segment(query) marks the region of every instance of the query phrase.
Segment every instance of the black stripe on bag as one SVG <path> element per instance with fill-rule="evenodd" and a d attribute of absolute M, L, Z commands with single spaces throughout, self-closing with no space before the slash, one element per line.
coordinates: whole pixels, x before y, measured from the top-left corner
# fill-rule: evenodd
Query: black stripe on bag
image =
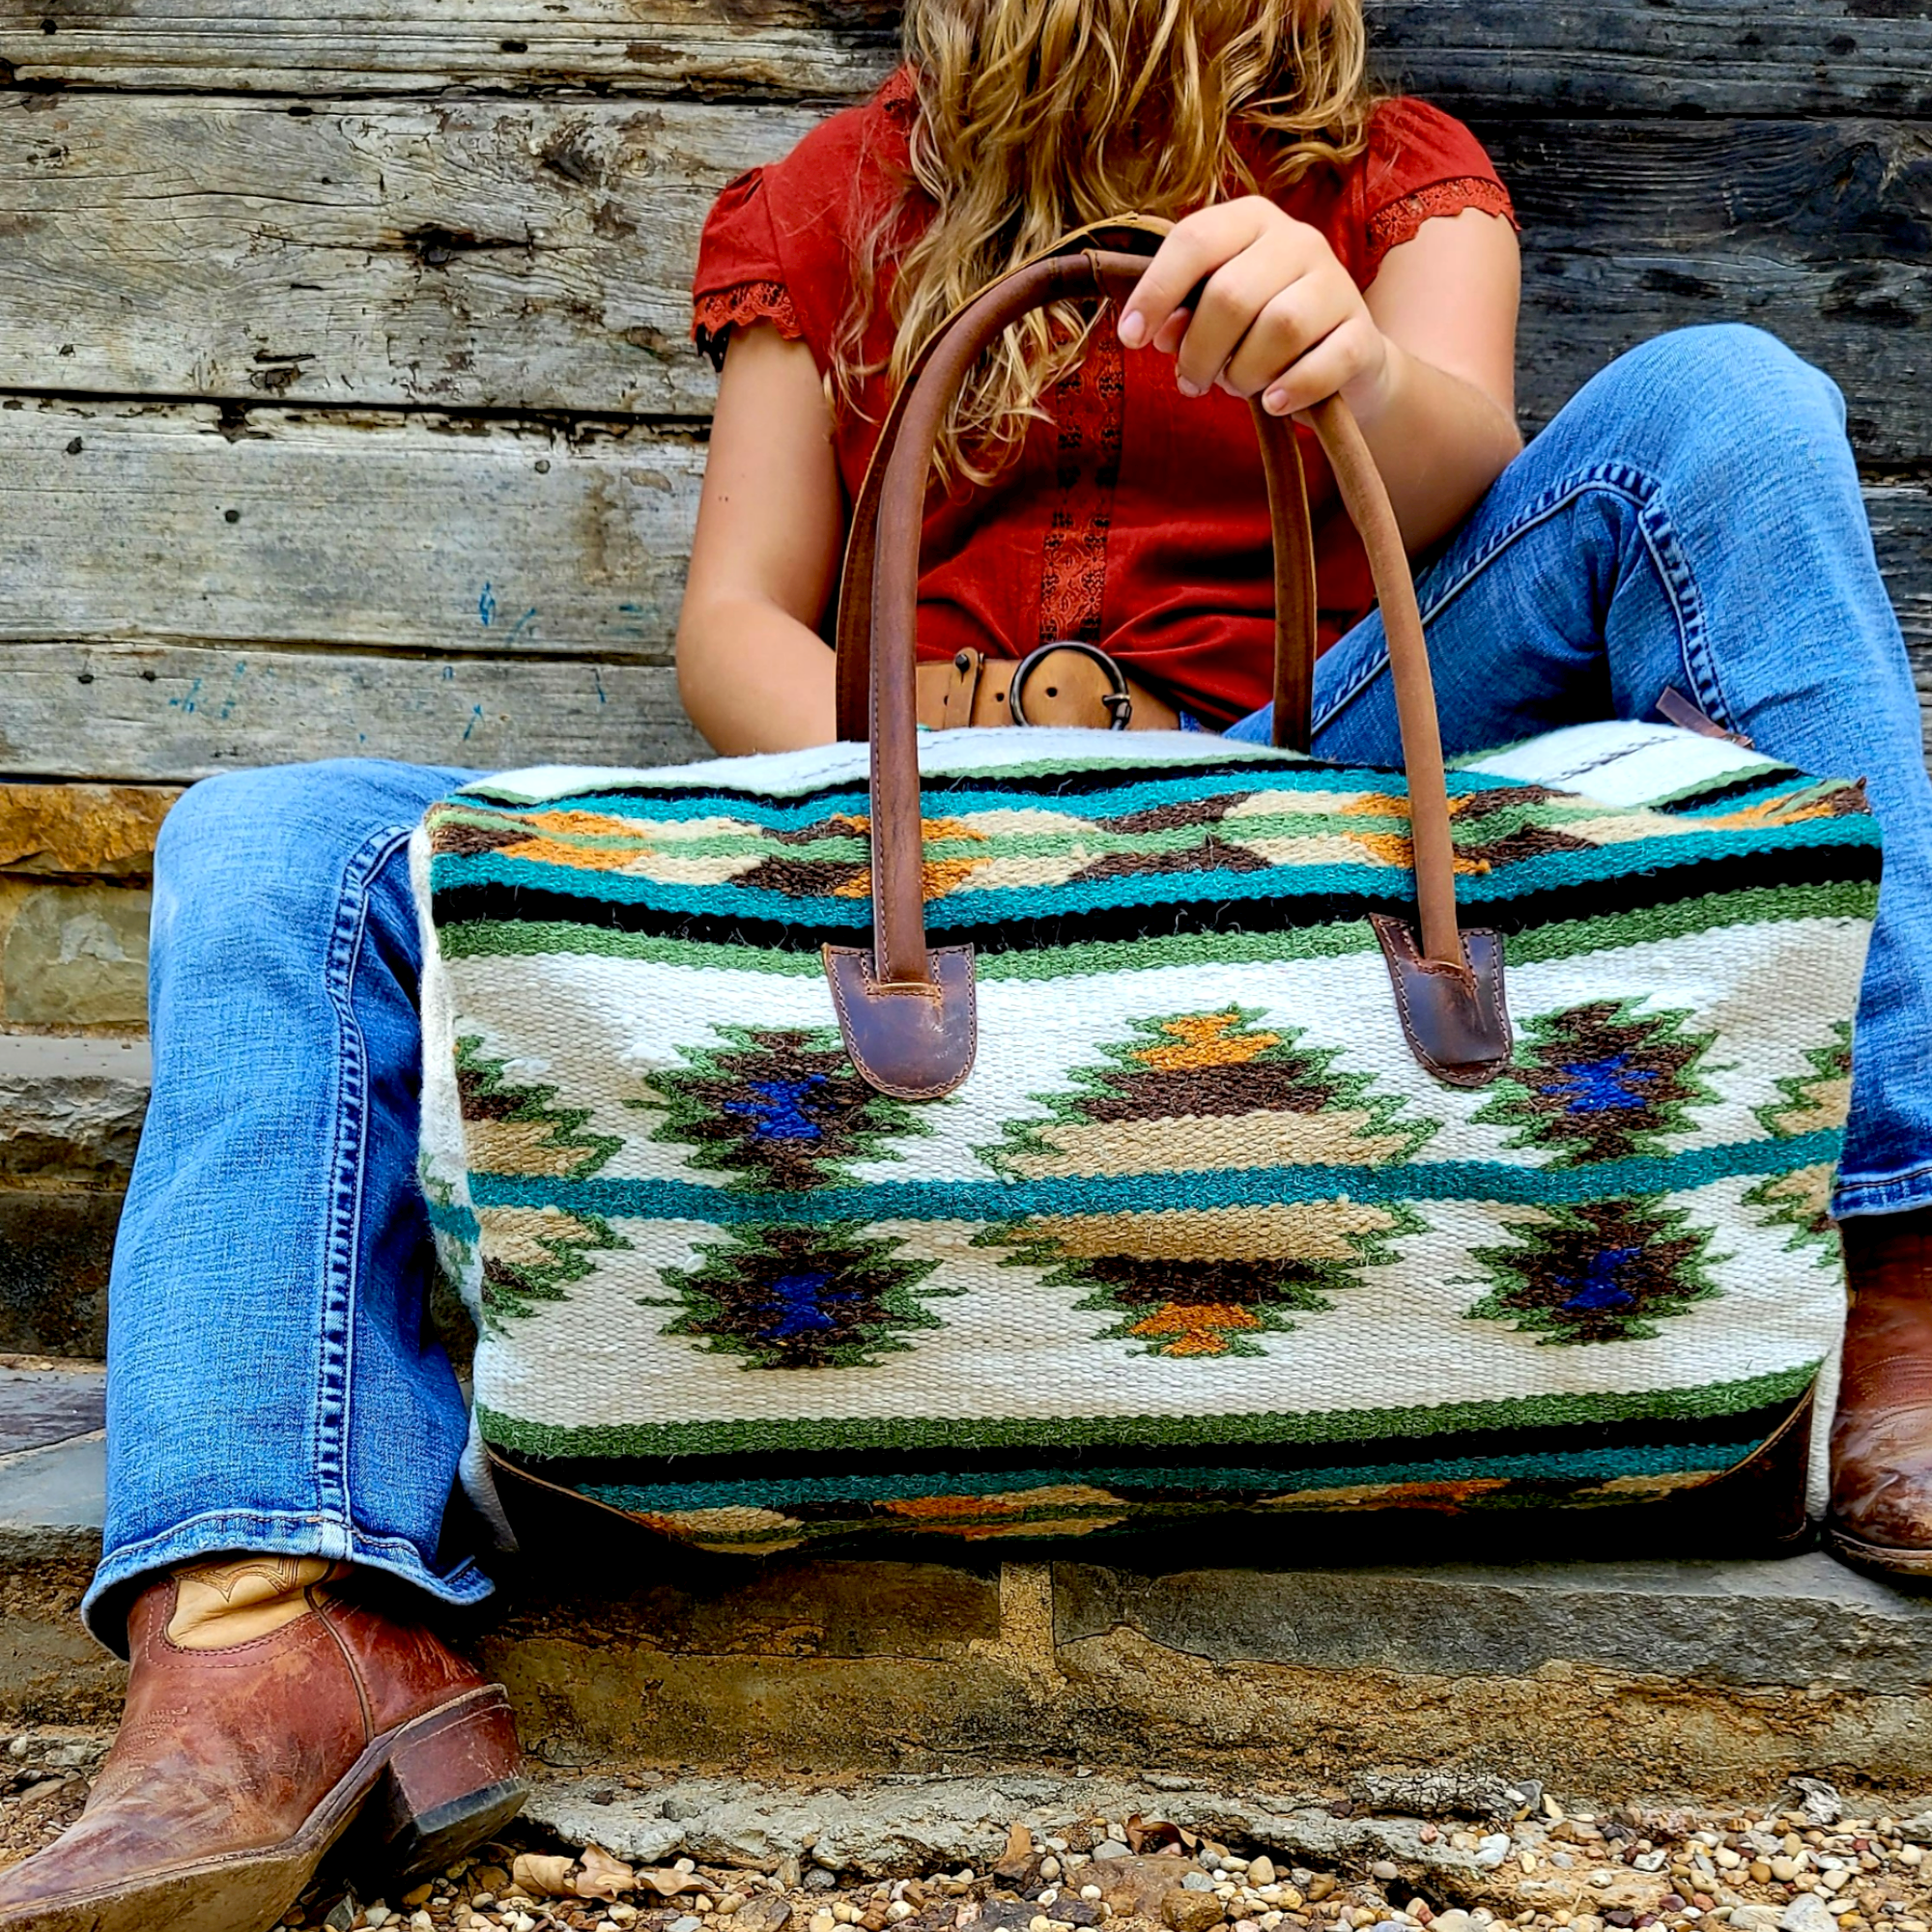
<path fill-rule="evenodd" d="M 1148 1471 L 1168 1480 L 1129 1486 L 1134 1495 L 1198 1490 L 1202 1473 L 1238 1469 L 1290 1477 L 1311 1469 L 1366 1469 L 1529 1459 L 1611 1450 L 1716 1448 L 1768 1439 L 1789 1417 L 1795 1405 L 1787 1401 L 1714 1417 L 1643 1419 L 1626 1423 L 1556 1426 L 1284 1445 L 1220 1443 L 1142 1447 L 1070 1447 L 1050 1443 L 1015 1450 L 782 1451 L 782 1481 L 837 1484 L 881 1478 L 955 1478 L 966 1494 L 979 1483 L 1014 1472 L 1041 1471 L 1071 1479 L 1091 1479 L 1094 1471 Z M 746 1455 L 550 1459 L 497 1450 L 498 1458 L 564 1487 L 653 1489 L 745 1482 L 752 1466 Z"/>
<path fill-rule="evenodd" d="M 958 919 L 950 919 L 944 898 L 927 906 L 927 931 L 952 944 L 970 943 L 984 953 L 1047 952 L 1071 945 L 1123 943 L 1174 935 L 1282 932 L 1361 921 L 1375 913 L 1409 916 L 1414 901 L 1408 893 L 1295 894 L 1293 868 L 1280 868 L 1278 891 L 1266 898 L 1214 898 L 1212 871 L 1189 876 L 1200 890 L 1188 899 L 985 920 L 970 895 L 958 895 Z M 1748 889 L 1876 881 L 1880 855 L 1875 845 L 1833 845 L 1790 847 L 1660 867 L 1631 875 L 1465 901 L 1464 915 L 1472 924 L 1513 934 L 1576 921 L 1673 904 Z M 433 896 L 438 926 L 501 922 L 570 925 L 689 942 L 780 952 L 816 952 L 823 943 L 857 945 L 868 939 L 868 925 L 771 921 L 726 910 L 702 914 L 633 900 L 600 899 L 601 876 L 587 873 L 583 895 L 492 883 L 442 887 Z M 802 916 L 813 902 L 800 900 Z"/>

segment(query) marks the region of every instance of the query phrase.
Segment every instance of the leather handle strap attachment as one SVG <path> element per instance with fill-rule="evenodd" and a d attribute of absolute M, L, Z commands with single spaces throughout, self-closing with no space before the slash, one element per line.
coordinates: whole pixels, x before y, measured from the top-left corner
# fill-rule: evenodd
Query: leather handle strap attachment
<path fill-rule="evenodd" d="M 944 416 L 985 343 L 1033 308 L 1064 300 L 1125 298 L 1145 266 L 1131 254 L 1089 251 L 1036 261 L 992 284 L 940 333 L 894 414 L 874 524 L 867 650 L 873 947 L 824 949 L 844 1041 L 861 1075 L 880 1091 L 906 1098 L 931 1098 L 955 1089 L 969 1074 L 978 1038 L 971 948 L 928 948 L 924 927 L 922 802 L 917 745 L 916 636 L 920 551 L 926 480 Z M 1499 942 L 1471 952 L 1459 926 L 1446 776 L 1425 639 L 1407 558 L 1385 489 L 1351 412 L 1338 396 L 1306 412 L 1333 469 L 1342 498 L 1362 536 L 1382 608 L 1408 785 L 1420 944 L 1400 920 L 1376 922 L 1406 1033 L 1420 1064 L 1439 1077 L 1473 1086 L 1494 1077 L 1511 1054 Z M 1284 566 L 1284 497 L 1301 469 L 1291 430 L 1256 407 L 1277 536 L 1277 589 L 1303 566 L 1292 556 Z M 849 662 L 843 649 L 848 601 L 841 603 L 841 693 Z"/>

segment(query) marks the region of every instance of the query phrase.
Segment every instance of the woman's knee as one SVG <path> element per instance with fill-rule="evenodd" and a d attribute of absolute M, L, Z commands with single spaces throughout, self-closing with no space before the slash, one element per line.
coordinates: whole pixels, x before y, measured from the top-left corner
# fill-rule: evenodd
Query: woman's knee
<path fill-rule="evenodd" d="M 1709 436 L 1736 442 L 1789 442 L 1793 438 L 1843 440 L 1845 414 L 1842 394 L 1832 379 L 1769 332 L 1745 324 L 1715 324 L 1668 331 L 1630 351 L 1596 380 L 1616 385 L 1626 410 L 1692 437 Z"/>
<path fill-rule="evenodd" d="M 334 760 L 308 764 L 260 767 L 218 774 L 192 785 L 170 811 L 157 839 L 155 865 L 157 923 L 187 904 L 217 923 L 243 923 L 313 894 L 321 901 L 339 889 L 345 867 L 360 849 L 402 839 L 433 798 L 448 787 L 412 769 L 371 760 Z"/>

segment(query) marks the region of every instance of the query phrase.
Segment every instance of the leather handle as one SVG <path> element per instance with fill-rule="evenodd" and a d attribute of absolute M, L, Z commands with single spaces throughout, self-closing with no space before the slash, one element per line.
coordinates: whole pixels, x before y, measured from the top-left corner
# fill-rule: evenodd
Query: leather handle
<path fill-rule="evenodd" d="M 942 332 L 905 396 L 879 487 L 869 613 L 868 715 L 873 944 L 870 950 L 826 948 L 826 965 L 846 1044 L 861 1074 L 878 1089 L 910 1098 L 952 1092 L 969 1073 L 977 1038 L 970 948 L 928 951 L 924 927 L 922 792 L 917 751 L 916 626 L 925 485 L 942 421 L 984 343 L 1031 309 L 1062 300 L 1126 296 L 1145 266 L 1131 254 L 1089 252 L 1056 256 L 1019 269 L 987 289 Z M 1458 923 L 1446 777 L 1427 648 L 1407 556 L 1385 487 L 1350 411 L 1338 395 L 1305 412 L 1334 469 L 1343 501 L 1362 536 L 1383 613 L 1408 788 L 1421 945 L 1416 947 L 1400 921 L 1376 922 L 1410 1046 L 1430 1069 L 1465 1085 L 1492 1078 L 1510 1053 L 1499 948 L 1487 933 L 1474 962 Z M 1292 431 L 1257 409 L 1264 451 L 1295 448 Z M 1286 460 L 1265 465 L 1277 528 Z"/>
<path fill-rule="evenodd" d="M 871 590 L 878 547 L 878 519 L 887 469 L 902 435 L 906 413 L 923 373 L 969 317 L 979 317 L 986 297 L 1055 262 L 1089 259 L 1070 253 L 1068 245 L 1089 234 L 1139 231 L 1157 238 L 1172 229 L 1171 221 L 1131 214 L 1074 232 L 959 309 L 934 334 L 914 363 L 887 415 L 852 514 L 836 607 L 837 733 L 840 740 L 858 742 L 868 738 L 872 613 Z M 1274 745 L 1304 752 L 1311 750 L 1313 690 L 1318 616 L 1312 525 L 1299 446 L 1291 427 L 1255 405 L 1254 413 L 1266 479 L 1272 530 L 1275 626 L 1271 714 Z M 1047 293 L 1025 301 L 1002 319 L 976 331 L 960 379 L 997 333 L 1034 308 L 1070 298 Z M 1087 287 L 1072 298 L 1092 298 L 1095 290 Z M 1114 288 L 1116 299 L 1130 291 Z"/>

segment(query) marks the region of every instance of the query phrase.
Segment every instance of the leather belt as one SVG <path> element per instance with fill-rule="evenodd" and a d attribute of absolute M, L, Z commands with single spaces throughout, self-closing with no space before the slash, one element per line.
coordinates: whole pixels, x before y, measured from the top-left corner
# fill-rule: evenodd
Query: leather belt
<path fill-rule="evenodd" d="M 1021 660 L 994 659 L 975 650 L 962 650 L 948 662 L 922 662 L 917 668 L 918 722 L 931 729 L 1000 725 L 1068 726 L 1107 729 L 1176 729 L 1180 716 L 1173 706 L 1129 676 L 1108 653 L 1081 641 L 1045 644 Z"/>

